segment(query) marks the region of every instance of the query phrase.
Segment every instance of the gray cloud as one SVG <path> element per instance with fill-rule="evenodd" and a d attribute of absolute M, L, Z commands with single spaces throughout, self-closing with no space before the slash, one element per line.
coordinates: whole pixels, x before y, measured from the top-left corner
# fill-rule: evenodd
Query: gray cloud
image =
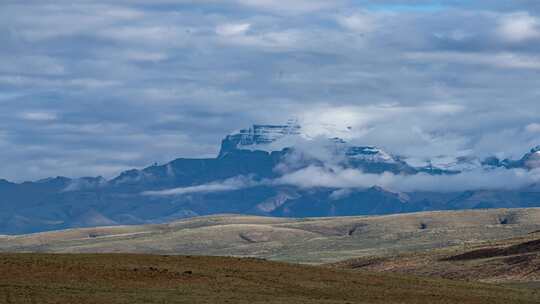
<path fill-rule="evenodd" d="M 378 145 L 393 153 L 420 160 L 430 157 L 452 157 L 465 155 L 517 157 L 540 143 L 540 134 L 534 126 L 538 123 L 538 80 L 540 39 L 537 34 L 540 6 L 535 1 L 294 1 L 286 4 L 273 0 L 203 1 L 182 0 L 132 1 L 9 1 L 3 1 L 0 14 L 0 157 L 3 161 L 0 176 L 18 181 L 54 176 L 114 175 L 124 169 L 170 160 L 180 156 L 196 157 L 216 155 L 221 137 L 225 134 L 253 123 L 281 123 L 292 117 L 300 117 L 312 132 L 340 131 L 350 123 L 354 131 L 349 140 L 361 145 Z"/>

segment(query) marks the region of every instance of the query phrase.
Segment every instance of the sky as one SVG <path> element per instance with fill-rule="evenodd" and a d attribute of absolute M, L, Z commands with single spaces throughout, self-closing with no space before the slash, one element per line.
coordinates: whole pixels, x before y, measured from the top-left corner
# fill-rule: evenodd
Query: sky
<path fill-rule="evenodd" d="M 540 142 L 540 2 L 535 0 L 486 1 L 308 0 L 115 0 L 71 1 L 31 0 L 23 1 L 1 0 L 0 8 L 0 177 L 15 181 L 34 180 L 51 176 L 113 176 L 126 169 L 144 167 L 155 162 L 162 163 L 181 157 L 212 157 L 217 154 L 221 139 L 227 134 L 255 123 L 281 124 L 294 117 L 314 136 L 349 130 L 347 139 L 358 144 L 378 146 L 394 154 L 417 159 L 434 157 L 491 156 L 518 158 Z"/>

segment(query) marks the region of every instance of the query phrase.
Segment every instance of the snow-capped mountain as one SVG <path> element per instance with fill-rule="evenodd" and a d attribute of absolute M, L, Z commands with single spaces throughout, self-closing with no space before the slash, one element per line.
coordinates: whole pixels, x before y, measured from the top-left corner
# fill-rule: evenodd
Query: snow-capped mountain
<path fill-rule="evenodd" d="M 301 126 L 296 123 L 296 121 L 290 120 L 287 124 L 281 125 L 254 125 L 248 129 L 244 129 L 227 136 L 222 142 L 221 149 L 219 155 L 220 158 L 232 150 L 266 150 L 274 148 L 270 145 L 287 137 L 291 137 L 302 136 L 301 130 Z"/>
<path fill-rule="evenodd" d="M 302 128 L 296 121 L 292 120 L 283 125 L 254 125 L 250 128 L 241 130 L 225 137 L 222 143 L 218 158 L 220 158 L 239 150 L 290 153 L 302 154 L 302 159 L 308 162 L 303 165 L 309 165 L 309 162 L 323 162 L 331 160 L 338 161 L 343 166 L 361 169 L 367 172 L 378 173 L 386 171 L 397 173 L 414 173 L 414 169 L 403 161 L 380 148 L 373 146 L 357 146 L 351 145 L 343 139 L 335 137 L 331 138 L 313 138 L 302 132 Z"/>
<path fill-rule="evenodd" d="M 256 125 L 229 135 L 223 139 L 220 153 L 216 158 L 196 159 L 179 158 L 163 165 L 153 165 L 143 169 L 130 169 L 109 180 L 100 177 L 71 179 L 63 177 L 49 178 L 35 182 L 13 183 L 0 179 L 0 234 L 21 233 L 97 225 L 134 224 L 162 222 L 185 217 L 223 213 L 249 214 L 292 217 L 385 214 L 417 211 L 474 208 L 503 208 L 540 206 L 540 189 L 537 181 L 523 187 L 510 190 L 475 189 L 468 191 L 419 191 L 403 193 L 389 190 L 369 182 L 355 184 L 355 179 L 381 176 L 400 178 L 419 176 L 423 180 L 480 169 L 489 171 L 493 168 L 500 170 L 518 168 L 530 170 L 540 167 L 540 147 L 536 147 L 519 160 L 501 160 L 493 158 L 482 161 L 474 158 L 434 161 L 428 166 L 411 166 L 404 156 L 394 155 L 379 147 L 368 145 L 353 145 L 340 138 L 311 137 L 303 133 L 302 127 L 294 121 L 281 125 Z M 300 178 L 309 183 L 295 183 Z M 329 184 L 310 183 L 321 180 Z M 348 186 L 339 186 L 342 181 Z"/>

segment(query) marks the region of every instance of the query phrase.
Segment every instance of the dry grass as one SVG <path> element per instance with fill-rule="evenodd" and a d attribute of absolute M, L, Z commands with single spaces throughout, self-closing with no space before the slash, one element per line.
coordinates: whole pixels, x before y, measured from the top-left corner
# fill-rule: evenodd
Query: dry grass
<path fill-rule="evenodd" d="M 7 252 L 99 253 L 122 253 L 167 254 L 257 257 L 273 260 L 316 264 L 333 262 L 361 256 L 415 252 L 488 240 L 505 239 L 523 235 L 535 230 L 540 230 L 540 209 L 502 210 L 485 210 L 417 213 L 374 217 L 357 217 L 294 219 L 272 218 L 248 216 L 216 216 L 196 218 L 160 225 L 88 228 L 12 237 L 0 237 L 0 251 Z"/>
<path fill-rule="evenodd" d="M 344 269 L 352 269 L 385 273 L 397 273 L 460 280 L 510 284 L 526 286 L 540 286 L 540 233 L 532 233 L 523 237 L 492 242 L 484 242 L 421 252 L 417 253 L 406 253 L 397 255 L 361 257 L 332 264 L 328 266 Z"/>
<path fill-rule="evenodd" d="M 311 266 L 305 266 L 251 259 L 207 257 L 133 255 L 79 255 L 21 254 L 5 254 L 0 256 L 0 303 L 76 303 L 80 304 L 93 303 L 263 303 L 459 303 L 491 304 L 502 303 L 539 303 L 540 297 L 529 290 L 521 290 L 485 285 L 389 274 L 362 273 Z"/>

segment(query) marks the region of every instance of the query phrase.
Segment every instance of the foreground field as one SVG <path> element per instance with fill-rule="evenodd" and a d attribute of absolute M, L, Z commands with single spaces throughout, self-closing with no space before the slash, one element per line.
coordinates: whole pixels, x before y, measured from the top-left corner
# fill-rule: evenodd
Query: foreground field
<path fill-rule="evenodd" d="M 530 288 L 540 288 L 540 232 L 534 232 L 522 237 L 497 241 L 488 241 L 427 251 L 386 256 L 382 255 L 356 258 L 332 264 L 329 266 L 344 269 L 351 269 L 365 271 L 372 271 L 384 273 L 395 273 L 460 280 L 496 283 L 501 283 Z"/>
<path fill-rule="evenodd" d="M 468 283 L 390 274 L 362 273 L 311 266 L 296 265 L 252 259 L 207 257 L 132 255 L 61 255 L 39 254 L 5 254 L 0 256 L 0 303 L 160 303 L 357 303 L 490 303 L 539 303 L 540 296 L 529 289 L 521 290 L 474 283 Z"/>
<path fill-rule="evenodd" d="M 282 261 L 318 264 L 335 262 L 351 258 L 378 255 L 391 255 L 458 246 L 465 244 L 518 237 L 540 229 L 540 209 L 514 209 L 432 212 L 373 217 L 356 217 L 293 219 L 246 216 L 217 216 L 196 218 L 160 225 L 106 227 L 78 229 L 29 235 L 0 237 L 0 251 L 7 252 L 95 253 L 127 253 L 256 257 Z"/>

